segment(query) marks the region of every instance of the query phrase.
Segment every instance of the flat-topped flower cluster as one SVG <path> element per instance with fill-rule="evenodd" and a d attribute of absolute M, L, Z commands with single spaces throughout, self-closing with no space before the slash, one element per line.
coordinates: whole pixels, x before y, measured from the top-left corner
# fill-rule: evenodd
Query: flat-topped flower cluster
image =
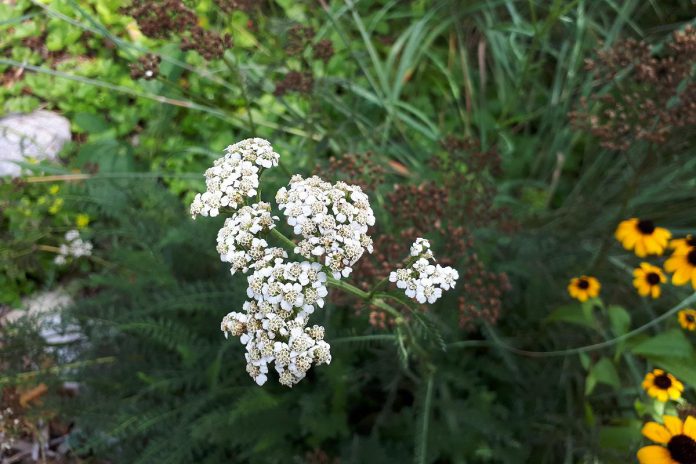
<path fill-rule="evenodd" d="M 398 269 L 390 274 L 389 281 L 396 283 L 397 287 L 405 290 L 406 295 L 422 304 L 436 302 L 442 295 L 444 291 L 454 287 L 459 276 L 457 271 L 449 266 L 443 267 L 436 263 L 432 264 L 435 260 L 428 240 L 418 237 L 411 247 L 410 252 L 412 263 L 406 267 Z"/>
<path fill-rule="evenodd" d="M 231 217 L 226 219 L 224 225 L 219 231 L 217 237 L 217 249 L 222 261 L 230 263 L 232 276 L 239 271 L 246 273 L 250 268 L 255 268 L 257 263 L 270 253 L 272 255 L 278 252 L 269 249 L 267 241 L 258 237 L 259 234 L 268 232 L 275 227 L 275 222 L 279 217 L 271 215 L 271 207 L 269 203 L 259 202 L 248 206 L 244 206 Z"/>
<path fill-rule="evenodd" d="M 65 242 L 60 245 L 58 253 L 54 259 L 55 264 L 59 265 L 63 265 L 67 264 L 69 259 L 82 257 L 91 255 L 92 253 L 93 246 L 91 242 L 82 239 L 78 230 L 70 230 L 64 235 Z"/>
<path fill-rule="evenodd" d="M 262 170 L 278 165 L 279 157 L 267 140 L 256 138 L 244 140 L 228 147 L 225 155 L 206 171 L 206 192 L 197 194 L 191 206 L 191 216 L 218 216 L 223 209 L 231 212 L 217 236 L 217 250 L 222 261 L 230 264 L 232 275 L 239 272 L 247 274 L 247 299 L 240 312 L 232 311 L 222 319 L 221 329 L 225 336 L 237 336 L 246 349 L 247 372 L 260 386 L 266 382 L 271 367 L 277 372 L 280 384 L 291 387 L 303 379 L 313 365 L 329 364 L 331 360 L 330 345 L 324 340 L 325 328 L 318 325 L 309 326 L 309 318 L 317 308 L 322 308 L 328 294 L 327 283 L 349 276 L 353 266 L 364 253 L 373 251 L 373 243 L 367 229 L 375 223 L 375 217 L 367 196 L 359 187 L 341 182 L 333 184 L 314 176 L 306 179 L 298 175 L 292 177 L 287 188 L 283 187 L 276 193 L 276 200 L 289 225 L 300 239 L 290 250 L 306 259 L 300 261 L 290 259 L 284 248 L 270 246 L 266 239 L 271 232 L 288 244 L 287 239 L 275 229 L 278 216 L 273 216 L 270 204 L 261 201 L 247 204 L 249 197 L 260 196 L 259 179 Z M 433 259 L 428 240 L 418 239 L 410 253 L 417 259 L 410 267 L 396 271 L 398 285 L 421 302 L 434 301 L 455 284 L 458 274 L 452 269 L 430 264 Z"/>
<path fill-rule="evenodd" d="M 324 264 L 329 267 L 335 278 L 347 277 L 352 272 L 352 267 L 366 250 L 371 253 L 373 249 L 373 242 L 367 233 L 368 227 L 374 225 L 375 218 L 367 196 L 359 187 L 340 182 L 332 184 L 315 176 L 305 179 L 298 175 L 291 177 L 289 190 L 283 187 L 277 192 L 276 201 L 287 218 L 287 223 L 293 227 L 294 233 L 302 237 L 294 251 L 308 259 L 314 256 L 324 258 Z"/>
<path fill-rule="evenodd" d="M 193 219 L 198 215 L 216 217 L 222 207 L 237 208 L 244 202 L 246 197 L 252 197 L 257 194 L 257 190 L 259 186 L 259 176 L 263 168 L 270 168 L 279 164 L 279 154 L 275 152 L 269 142 L 260 138 L 247 139 L 227 147 L 225 155 L 215 161 L 213 166 L 205 171 L 206 183 L 206 191 L 196 195 L 190 209 Z"/>

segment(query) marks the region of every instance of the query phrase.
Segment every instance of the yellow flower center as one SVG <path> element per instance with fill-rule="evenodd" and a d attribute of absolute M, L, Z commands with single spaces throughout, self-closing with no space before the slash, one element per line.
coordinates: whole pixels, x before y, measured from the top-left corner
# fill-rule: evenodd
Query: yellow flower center
<path fill-rule="evenodd" d="M 673 436 L 667 444 L 667 448 L 673 460 L 681 464 L 696 464 L 696 441 L 687 435 L 680 434 Z"/>

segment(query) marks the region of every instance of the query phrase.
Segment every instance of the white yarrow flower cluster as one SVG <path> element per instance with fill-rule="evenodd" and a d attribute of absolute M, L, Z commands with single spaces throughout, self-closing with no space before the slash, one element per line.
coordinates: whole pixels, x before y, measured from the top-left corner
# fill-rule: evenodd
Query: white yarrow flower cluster
<path fill-rule="evenodd" d="M 266 382 L 270 364 L 274 366 L 281 384 L 291 387 L 305 377 L 308 370 L 315 364 L 329 364 L 331 360 L 330 345 L 323 340 L 324 328 L 320 326 L 307 327 L 309 316 L 317 307 L 321 308 L 328 293 L 326 286 L 327 277 L 320 264 L 307 262 L 287 262 L 281 255 L 258 265 L 253 274 L 249 276 L 247 294 L 250 300 L 243 305 L 244 313 L 233 312 L 224 317 L 220 328 L 227 335 L 239 336 L 246 349 L 247 372 L 260 386 Z"/>
<path fill-rule="evenodd" d="M 374 225 L 375 218 L 367 197 L 358 186 L 349 185 L 343 182 L 332 184 L 315 176 L 305 179 L 298 175 L 291 177 L 289 189 L 283 187 L 277 192 L 276 200 L 287 219 L 287 223 L 294 228 L 294 233 L 304 238 L 298 244 L 295 252 L 309 259 L 324 256 L 324 264 L 330 268 L 335 278 L 347 277 L 352 270 L 352 266 L 363 254 L 366 250 L 371 253 L 373 249 L 372 240 L 367 233 L 368 227 Z"/>
<path fill-rule="evenodd" d="M 256 195 L 259 184 L 260 169 L 278 166 L 279 156 L 273 149 L 269 142 L 260 138 L 250 138 L 227 147 L 225 155 L 215 161 L 214 165 L 205 172 L 206 182 L 206 191 L 196 195 L 191 205 L 190 211 L 194 220 L 198 215 L 215 217 L 219 214 L 220 208 L 225 207 L 236 209 L 243 203 L 245 198 Z"/>
<path fill-rule="evenodd" d="M 273 303 L 263 298 L 259 300 L 254 299 L 246 302 L 243 307 L 245 313 L 231 312 L 221 321 L 221 329 L 227 338 L 228 334 L 240 337 L 240 341 L 246 348 L 247 373 L 261 386 L 268 380 L 269 365 L 272 364 L 278 374 L 280 384 L 290 387 L 302 380 L 312 365 L 329 364 L 331 360 L 330 345 L 324 341 L 324 328 L 317 325 L 308 328 L 306 314 L 284 309 L 282 301 Z"/>
<path fill-rule="evenodd" d="M 217 235 L 217 250 L 222 261 L 230 263 L 232 275 L 238 272 L 247 274 L 247 300 L 240 311 L 229 312 L 221 321 L 221 329 L 225 336 L 237 336 L 246 349 L 247 373 L 261 386 L 268 380 L 269 370 L 275 369 L 280 384 L 291 387 L 303 379 L 313 365 L 329 364 L 331 360 L 330 346 L 324 339 L 325 329 L 318 325 L 309 326 L 309 318 L 317 308 L 323 308 L 328 293 L 327 284 L 329 272 L 336 279 L 349 276 L 356 261 L 367 251 L 371 253 L 374 247 L 367 229 L 375 223 L 375 217 L 367 196 L 359 187 L 340 182 L 332 184 L 314 176 L 306 179 L 298 175 L 293 176 L 287 188 L 283 187 L 276 193 L 276 200 L 288 223 L 300 240 L 293 251 L 304 257 L 305 261 L 291 261 L 284 249 L 270 246 L 265 238 L 275 228 L 278 217 L 272 215 L 270 204 L 262 202 L 248 204 L 247 198 L 257 195 L 261 171 L 278 165 L 279 157 L 268 141 L 254 137 L 229 146 L 225 155 L 205 172 L 207 191 L 196 196 L 191 206 L 191 215 L 218 216 L 222 207 L 234 210 Z M 391 272 L 390 279 L 410 297 L 422 303 L 436 301 L 444 291 L 454 287 L 459 274 L 454 269 L 436 264 L 428 240 L 418 238 L 411 248 L 408 267 Z"/>
<path fill-rule="evenodd" d="M 217 250 L 222 261 L 231 263 L 231 271 L 233 275 L 239 271 L 246 273 L 253 266 L 267 255 L 268 244 L 265 239 L 257 237 L 261 233 L 266 233 L 275 227 L 275 222 L 279 217 L 271 215 L 271 207 L 269 203 L 259 202 L 248 206 L 244 206 L 231 217 L 226 219 L 224 225 L 219 231 L 217 237 Z"/>
<path fill-rule="evenodd" d="M 247 296 L 261 302 L 265 301 L 275 305 L 280 305 L 280 310 L 286 318 L 292 316 L 296 310 L 295 317 L 306 317 L 314 312 L 315 307 L 323 308 L 324 304 L 324 298 L 328 293 L 326 286 L 327 277 L 319 263 L 301 262 L 285 262 L 280 258 L 276 258 L 272 266 L 260 267 L 248 279 Z"/>
<path fill-rule="evenodd" d="M 419 238 L 411 246 L 411 257 L 414 261 L 408 266 L 390 273 L 389 280 L 396 283 L 397 287 L 405 290 L 406 295 L 422 304 L 426 303 L 433 303 L 441 297 L 443 292 L 454 287 L 459 276 L 457 271 L 449 266 L 443 267 L 436 263 L 432 265 L 431 260 L 435 262 L 428 240 Z"/>
<path fill-rule="evenodd" d="M 65 265 L 70 257 L 77 258 L 91 255 L 93 246 L 91 242 L 81 239 L 79 232 L 76 230 L 70 230 L 64 235 L 65 243 L 61 244 L 59 248 L 59 254 L 54 258 L 54 262 L 59 265 Z"/>
<path fill-rule="evenodd" d="M 249 273 L 247 295 L 251 299 L 243 304 L 243 312 L 231 312 L 222 319 L 221 328 L 226 337 L 230 334 L 239 338 L 246 349 L 247 372 L 261 386 L 268 380 L 269 367 L 275 367 L 281 384 L 291 386 L 300 381 L 314 364 L 327 364 L 331 362 L 330 345 L 324 341 L 324 328 L 319 326 L 308 327 L 308 318 L 317 308 L 321 308 L 328 293 L 326 286 L 327 276 L 320 263 L 288 261 L 288 255 L 282 248 L 270 247 L 264 236 L 274 228 L 278 217 L 272 216 L 270 204 L 262 202 L 241 206 L 247 198 L 258 193 L 260 170 L 278 165 L 279 156 L 267 141 L 257 138 L 246 140 L 228 147 L 225 156 L 215 162 L 213 167 L 206 171 L 206 192 L 196 196 L 191 206 L 191 215 L 217 216 L 223 206 L 236 210 L 217 234 L 217 250 L 222 261 L 230 263 L 232 275 L 238 272 Z"/>

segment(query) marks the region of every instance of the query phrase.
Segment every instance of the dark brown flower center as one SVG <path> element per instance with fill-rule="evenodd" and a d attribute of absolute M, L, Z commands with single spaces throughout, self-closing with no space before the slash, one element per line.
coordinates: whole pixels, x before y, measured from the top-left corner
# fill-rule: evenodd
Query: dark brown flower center
<path fill-rule="evenodd" d="M 687 254 L 687 260 L 692 266 L 696 266 L 696 249 L 692 250 Z"/>
<path fill-rule="evenodd" d="M 578 281 L 577 286 L 579 288 L 585 290 L 589 288 L 589 283 L 587 279 L 582 278 Z"/>
<path fill-rule="evenodd" d="M 689 314 L 688 313 L 685 317 L 685 320 L 689 323 L 693 323 L 695 319 L 693 315 Z"/>
<path fill-rule="evenodd" d="M 654 272 L 651 272 L 646 275 L 646 279 L 648 283 L 652 286 L 656 285 L 660 283 L 660 275 Z"/>
<path fill-rule="evenodd" d="M 668 443 L 667 447 L 672 459 L 680 464 L 696 464 L 696 441 L 687 435 L 681 434 L 672 437 Z"/>
<path fill-rule="evenodd" d="M 696 247 L 696 237 L 691 235 L 689 235 L 685 240 L 687 246 L 692 247 Z"/>
<path fill-rule="evenodd" d="M 663 374 L 655 376 L 654 381 L 654 385 L 661 389 L 665 390 L 669 389 L 672 385 L 672 381 L 666 374 Z"/>
<path fill-rule="evenodd" d="M 641 233 L 645 235 L 649 235 L 653 233 L 655 229 L 654 223 L 652 221 L 648 220 L 640 220 L 637 225 L 637 228 Z"/>

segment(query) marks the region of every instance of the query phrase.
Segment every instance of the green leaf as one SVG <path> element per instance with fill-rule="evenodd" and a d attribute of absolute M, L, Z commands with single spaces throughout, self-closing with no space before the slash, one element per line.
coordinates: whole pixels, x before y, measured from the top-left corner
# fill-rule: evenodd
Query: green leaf
<path fill-rule="evenodd" d="M 591 369 L 586 380 L 586 394 L 588 395 L 592 393 L 597 383 L 602 383 L 616 388 L 620 388 L 620 379 L 615 367 L 611 360 L 603 356 Z"/>
<path fill-rule="evenodd" d="M 628 332 L 629 327 L 630 329 L 631 318 L 629 313 L 622 307 L 614 305 L 612 305 L 607 308 L 607 311 L 613 333 L 615 336 L 619 336 L 623 335 Z"/>
<path fill-rule="evenodd" d="M 677 329 L 675 329 L 659 334 L 635 345 L 632 349 L 632 353 L 647 357 L 664 357 L 668 359 L 679 358 L 681 359 L 693 357 L 693 350 L 692 346 L 681 331 Z"/>
<path fill-rule="evenodd" d="M 571 304 L 559 307 L 549 314 L 546 319 L 547 322 L 554 321 L 564 322 L 579 325 L 593 329 L 596 328 L 594 320 L 592 316 L 591 307 L 587 310 L 579 304 Z"/>
<path fill-rule="evenodd" d="M 630 421 L 627 425 L 619 426 L 605 426 L 600 429 L 599 436 L 599 443 L 601 448 L 608 448 L 622 450 L 622 451 L 635 448 L 641 438 L 640 429 L 642 425 L 640 421 Z"/>
<path fill-rule="evenodd" d="M 93 134 L 106 131 L 109 127 L 108 123 L 102 115 L 82 112 L 75 115 L 73 121 L 79 128 L 88 133 Z"/>

